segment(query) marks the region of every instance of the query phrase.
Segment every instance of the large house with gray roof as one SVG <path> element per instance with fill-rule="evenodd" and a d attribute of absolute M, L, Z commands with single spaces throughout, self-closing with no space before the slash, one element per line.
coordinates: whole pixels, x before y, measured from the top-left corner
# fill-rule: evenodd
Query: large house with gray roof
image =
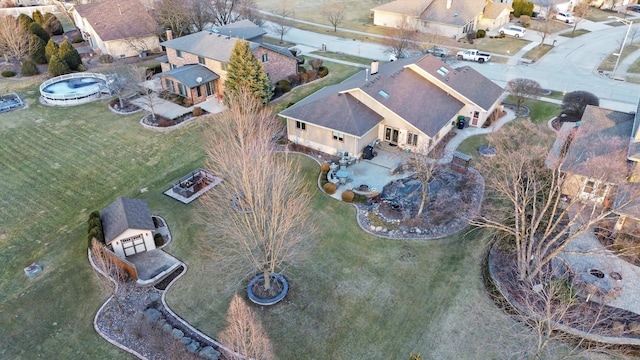
<path fill-rule="evenodd" d="M 479 29 L 487 29 L 492 30 L 509 22 L 509 14 L 512 10 L 509 4 L 487 0 L 395 0 L 371 9 L 373 13 L 373 24 L 379 26 L 397 28 L 408 25 L 421 32 L 430 33 L 442 36 L 451 37 L 459 39 L 465 37 L 468 32 Z"/>
<path fill-rule="evenodd" d="M 105 208 L 100 213 L 102 224 L 104 237 L 106 245 L 111 247 L 113 251 L 118 257 L 122 258 L 155 249 L 156 248 L 153 236 L 155 228 L 148 205 L 144 200 L 120 197 Z"/>
<path fill-rule="evenodd" d="M 379 140 L 410 151 L 421 150 L 431 150 L 452 128 L 459 118 L 466 118 L 470 126 L 481 127 L 491 117 L 502 113 L 501 101 L 505 90 L 467 65 L 454 69 L 435 56 L 427 55 L 418 59 L 403 59 L 382 65 L 377 72 L 373 65 L 372 75 L 365 70 L 338 84 L 326 87 L 279 113 L 287 120 L 288 140 L 329 154 L 346 153 L 359 157 L 365 147 Z"/>
<path fill-rule="evenodd" d="M 267 33 L 247 19 L 226 26 L 200 32 L 173 39 L 170 32 L 167 33 L 168 40 L 160 44 L 166 48 L 167 55 L 159 58 L 163 72 L 159 76 L 161 81 L 162 89 L 186 98 L 193 104 L 205 101 L 211 97 L 222 98 L 227 71 L 228 62 L 232 51 L 237 41 L 248 41 L 253 53 L 262 64 L 267 75 L 271 80 L 272 84 L 289 76 L 297 73 L 297 60 L 288 49 L 268 44 L 262 43 L 262 36 Z"/>

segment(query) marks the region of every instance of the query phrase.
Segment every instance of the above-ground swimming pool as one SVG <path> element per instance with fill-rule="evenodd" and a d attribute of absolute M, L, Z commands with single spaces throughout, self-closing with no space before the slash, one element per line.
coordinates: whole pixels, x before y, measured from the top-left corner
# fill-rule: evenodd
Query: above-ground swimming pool
<path fill-rule="evenodd" d="M 99 99 L 104 94 L 111 95 L 109 87 L 110 79 L 103 74 L 95 73 L 74 73 L 60 76 L 50 79 L 40 85 L 40 92 L 44 104 L 58 106 L 70 106 L 82 104 Z"/>

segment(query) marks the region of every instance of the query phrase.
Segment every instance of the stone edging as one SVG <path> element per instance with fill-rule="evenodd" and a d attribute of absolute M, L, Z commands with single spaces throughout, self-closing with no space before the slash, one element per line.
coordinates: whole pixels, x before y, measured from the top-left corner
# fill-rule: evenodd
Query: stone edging
<path fill-rule="evenodd" d="M 205 116 L 204 115 L 200 116 L 193 116 L 190 118 L 178 124 L 172 126 L 164 127 L 152 126 L 144 123 L 145 118 L 150 114 L 146 114 L 139 122 L 143 127 L 151 130 L 165 132 L 171 131 L 187 125 L 188 124 L 190 124 L 196 120 L 201 118 Z"/>
<path fill-rule="evenodd" d="M 611 337 L 601 336 L 589 333 L 551 321 L 554 326 L 560 330 L 567 333 L 587 340 L 606 344 L 625 345 L 640 346 L 640 339 L 634 338 Z M 494 243 L 489 251 L 487 258 L 487 265 L 489 276 L 502 297 L 508 302 L 510 306 L 534 318 L 540 318 L 537 314 L 527 309 L 523 309 L 517 301 L 505 290 L 495 274 L 492 258 L 495 256 L 496 245 Z"/>
<path fill-rule="evenodd" d="M 97 323 L 98 321 L 98 317 L 109 302 L 113 300 L 114 296 L 112 294 L 102 305 L 95 314 L 93 322 L 93 326 L 97 333 L 104 339 L 108 342 L 120 349 L 125 351 L 141 359 L 146 360 L 147 358 L 134 350 L 114 341 L 103 332 L 100 329 Z M 88 259 L 93 269 L 109 279 L 109 281 L 113 282 L 117 289 L 118 283 L 113 281 L 113 279 L 103 272 L 102 269 L 99 269 L 94 262 L 91 256 L 90 250 L 88 247 L 87 251 Z"/>

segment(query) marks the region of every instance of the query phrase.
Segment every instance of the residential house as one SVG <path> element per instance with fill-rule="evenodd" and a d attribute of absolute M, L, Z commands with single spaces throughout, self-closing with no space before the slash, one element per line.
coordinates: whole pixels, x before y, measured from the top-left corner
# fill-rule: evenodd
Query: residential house
<path fill-rule="evenodd" d="M 267 33 L 248 19 L 221 27 L 203 31 L 177 38 L 172 38 L 171 32 L 167 33 L 168 40 L 160 44 L 166 48 L 167 55 L 159 58 L 163 72 L 159 75 L 163 89 L 189 99 L 194 104 L 202 102 L 211 96 L 222 97 L 227 71 L 228 62 L 232 51 L 237 41 L 248 41 L 255 56 L 261 62 L 272 84 L 289 76 L 297 73 L 297 60 L 288 49 L 268 44 L 262 43 L 262 35 Z"/>
<path fill-rule="evenodd" d="M 105 244 L 111 247 L 114 253 L 121 258 L 125 258 L 132 255 L 149 251 L 156 248 L 153 236 L 155 228 L 148 205 L 144 200 L 120 197 L 105 208 L 100 212 L 103 229 Z"/>
<path fill-rule="evenodd" d="M 395 28 L 399 28 L 407 24 L 419 31 L 448 37 L 459 38 L 465 37 L 469 31 L 487 27 L 491 30 L 509 22 L 509 12 L 504 11 L 509 5 L 500 3 L 494 4 L 488 0 L 395 0 L 372 9 L 374 25 Z"/>
<path fill-rule="evenodd" d="M 491 117 L 503 113 L 500 104 L 505 90 L 467 65 L 454 69 L 435 56 L 427 55 L 419 59 L 403 59 L 385 64 L 377 69 L 377 63 L 373 63 L 371 75 L 365 70 L 338 84 L 323 88 L 280 113 L 287 121 L 288 140 L 330 154 L 347 152 L 351 155 L 359 157 L 365 147 L 380 140 L 410 151 L 415 150 L 432 149 L 452 128 L 459 118 L 465 118 L 470 126 L 481 127 Z"/>
<path fill-rule="evenodd" d="M 640 204 L 636 199 L 640 193 L 640 132 L 638 131 L 640 120 L 638 113 L 621 112 L 588 105 L 580 121 L 576 123 L 565 123 L 555 141 L 547 161 L 549 166 L 554 166 L 561 160 L 560 169 L 566 175 L 562 190 L 564 196 L 599 203 L 606 207 L 614 206 L 618 217 L 616 227 L 617 231 L 624 228 L 627 232 L 640 234 Z"/>
<path fill-rule="evenodd" d="M 101 54 L 108 54 L 116 58 L 122 58 L 134 56 L 145 56 L 149 52 L 157 51 L 160 49 L 158 37 L 156 31 L 156 23 L 146 7 L 139 0 L 121 0 L 116 2 L 110 1 L 103 1 L 84 4 L 74 5 L 71 11 L 75 25 L 79 30 L 83 38 L 89 42 L 91 47 Z"/>

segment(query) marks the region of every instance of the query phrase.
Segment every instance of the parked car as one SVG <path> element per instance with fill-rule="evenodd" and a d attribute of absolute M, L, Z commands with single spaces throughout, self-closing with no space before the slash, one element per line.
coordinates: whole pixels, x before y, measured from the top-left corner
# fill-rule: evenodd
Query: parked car
<path fill-rule="evenodd" d="M 390 53 L 389 60 L 390 62 L 398 60 L 398 58 L 408 58 L 408 55 L 403 53 L 400 54 L 400 56 L 395 55 L 397 54 L 392 53 L 391 55 Z"/>
<path fill-rule="evenodd" d="M 524 36 L 526 32 L 526 29 L 522 27 L 513 25 L 511 25 L 500 28 L 499 33 L 507 35 L 516 37 L 517 38 Z"/>
<path fill-rule="evenodd" d="M 560 11 L 555 15 L 555 19 L 562 21 L 568 24 L 570 24 L 574 23 L 574 19 L 571 13 L 564 11 Z"/>
<path fill-rule="evenodd" d="M 426 50 L 426 52 L 435 56 L 441 57 L 445 57 L 449 55 L 449 53 L 447 49 L 445 48 L 434 46 L 432 46 L 432 47 Z"/>
<path fill-rule="evenodd" d="M 625 8 L 629 11 L 640 12 L 640 5 L 632 5 Z"/>
<path fill-rule="evenodd" d="M 491 57 L 491 55 L 487 53 L 483 53 L 478 50 L 467 50 L 465 51 L 460 51 L 458 52 L 456 57 L 458 60 L 462 60 L 475 61 L 481 63 L 483 63 L 489 61 Z"/>

